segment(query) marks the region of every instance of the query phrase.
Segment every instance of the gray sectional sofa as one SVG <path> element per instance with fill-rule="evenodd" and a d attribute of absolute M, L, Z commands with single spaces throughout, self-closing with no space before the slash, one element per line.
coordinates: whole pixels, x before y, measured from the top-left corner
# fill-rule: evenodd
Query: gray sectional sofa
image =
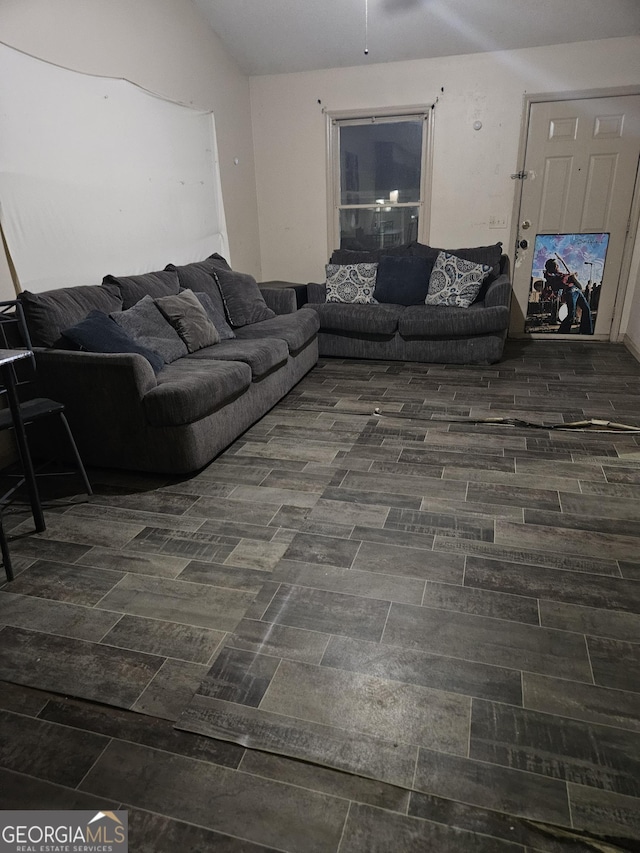
<path fill-rule="evenodd" d="M 106 277 L 101 285 L 67 288 L 40 293 L 23 293 L 19 295 L 36 355 L 38 379 L 45 395 L 64 403 L 72 430 L 86 465 L 185 475 L 203 467 L 282 398 L 317 363 L 318 314 L 310 309 L 296 310 L 295 294 L 289 290 L 259 288 L 253 279 L 233 272 L 221 256 L 213 255 L 205 261 L 138 276 Z M 195 310 L 201 324 L 191 328 L 204 337 L 198 343 L 179 335 L 193 310 L 194 293 L 205 311 Z M 131 341 L 130 351 L 103 351 L 120 347 L 110 341 L 121 332 Z M 158 306 L 172 319 L 161 328 L 149 328 L 149 316 L 162 320 Z M 187 313 L 176 319 L 176 310 L 185 303 Z M 178 339 L 165 337 L 176 330 Z"/>
<path fill-rule="evenodd" d="M 353 304 L 327 301 L 327 284 L 309 283 L 307 287 L 307 306 L 317 313 L 320 323 L 318 339 L 319 355 L 351 358 L 446 363 L 493 363 L 501 358 L 508 330 L 512 287 L 511 288 L 509 258 L 501 252 L 501 243 L 485 247 L 442 250 L 414 242 L 401 247 L 373 252 L 338 250 L 331 256 L 330 263 L 336 265 L 376 263 L 386 256 L 422 258 L 433 264 L 441 250 L 475 263 L 489 265 L 492 270 L 474 302 L 468 307 L 425 305 L 423 295 L 419 304 L 398 304 L 388 301 L 371 304 Z"/>

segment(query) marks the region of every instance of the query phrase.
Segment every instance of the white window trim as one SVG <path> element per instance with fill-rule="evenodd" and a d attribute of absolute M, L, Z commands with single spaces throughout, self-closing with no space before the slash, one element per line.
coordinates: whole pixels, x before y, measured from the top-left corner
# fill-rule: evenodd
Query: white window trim
<path fill-rule="evenodd" d="M 428 243 L 430 231 L 432 184 L 433 146 L 435 119 L 435 104 L 426 105 L 422 104 L 391 108 L 326 111 L 326 148 L 327 216 L 328 258 L 339 245 L 340 239 L 339 215 L 340 201 L 339 172 L 340 174 L 339 148 L 336 129 L 339 122 L 352 120 L 405 118 L 409 116 L 423 117 L 426 125 L 422 152 L 421 171 L 421 198 L 418 234 L 419 242 Z"/>

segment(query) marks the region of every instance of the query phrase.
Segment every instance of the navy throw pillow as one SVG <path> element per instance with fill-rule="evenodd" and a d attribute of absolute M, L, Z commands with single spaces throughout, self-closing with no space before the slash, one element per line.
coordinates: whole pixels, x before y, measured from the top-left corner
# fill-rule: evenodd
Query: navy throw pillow
<path fill-rule="evenodd" d="M 74 326 L 62 331 L 62 336 L 73 342 L 76 346 L 85 351 L 101 353 L 137 353 L 142 355 L 148 360 L 156 374 L 164 367 L 164 360 L 157 352 L 139 344 L 132 338 L 113 320 L 105 313 L 94 309 L 81 321 Z"/>
<path fill-rule="evenodd" d="M 378 302 L 402 305 L 406 306 L 424 304 L 428 290 L 430 277 L 434 261 L 428 258 L 411 256 L 400 256 L 384 255 L 379 259 L 374 297 Z"/>

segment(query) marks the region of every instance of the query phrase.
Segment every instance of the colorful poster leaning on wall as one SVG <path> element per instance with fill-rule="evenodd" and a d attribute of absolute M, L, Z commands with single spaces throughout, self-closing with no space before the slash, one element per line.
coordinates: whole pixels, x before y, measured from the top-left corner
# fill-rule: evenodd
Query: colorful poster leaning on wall
<path fill-rule="evenodd" d="M 530 289 L 525 327 L 525 332 L 590 335 L 594 333 L 609 237 L 609 233 L 592 233 L 588 234 L 538 234 L 535 241 Z"/>

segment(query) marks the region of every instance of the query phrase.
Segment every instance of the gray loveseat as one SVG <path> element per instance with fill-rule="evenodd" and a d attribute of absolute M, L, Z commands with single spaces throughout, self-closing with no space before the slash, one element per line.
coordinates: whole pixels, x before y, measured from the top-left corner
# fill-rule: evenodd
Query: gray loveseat
<path fill-rule="evenodd" d="M 318 315 L 310 309 L 297 310 L 294 292 L 267 288 L 259 290 L 254 280 L 233 272 L 222 258 L 216 255 L 202 262 L 142 275 L 117 278 L 108 275 L 100 285 L 19 294 L 36 355 L 41 392 L 65 404 L 69 421 L 85 464 L 184 475 L 202 468 L 281 399 L 317 362 Z M 147 338 L 130 335 L 131 325 L 142 330 L 139 314 L 156 312 L 163 299 L 175 310 L 175 297 L 188 291 L 199 298 L 220 339 L 214 344 L 160 358 L 156 350 L 166 351 L 167 340 L 156 340 L 147 328 Z M 78 350 L 76 338 L 95 322 L 111 331 L 116 326 L 137 342 L 128 353 Z"/>
<path fill-rule="evenodd" d="M 489 265 L 493 269 L 472 305 L 466 308 L 437 305 L 424 305 L 424 294 L 420 304 L 395 304 L 392 300 L 374 304 L 354 304 L 326 301 L 326 284 L 309 283 L 307 289 L 308 306 L 317 312 L 320 322 L 318 339 L 320 356 L 444 363 L 493 363 L 501 358 L 508 330 L 511 295 L 509 258 L 501 252 L 501 245 L 463 249 L 441 250 L 415 242 L 401 247 L 373 252 L 337 250 L 329 262 L 336 265 L 376 263 L 386 256 L 421 258 L 432 264 L 442 250 L 468 261 Z"/>

